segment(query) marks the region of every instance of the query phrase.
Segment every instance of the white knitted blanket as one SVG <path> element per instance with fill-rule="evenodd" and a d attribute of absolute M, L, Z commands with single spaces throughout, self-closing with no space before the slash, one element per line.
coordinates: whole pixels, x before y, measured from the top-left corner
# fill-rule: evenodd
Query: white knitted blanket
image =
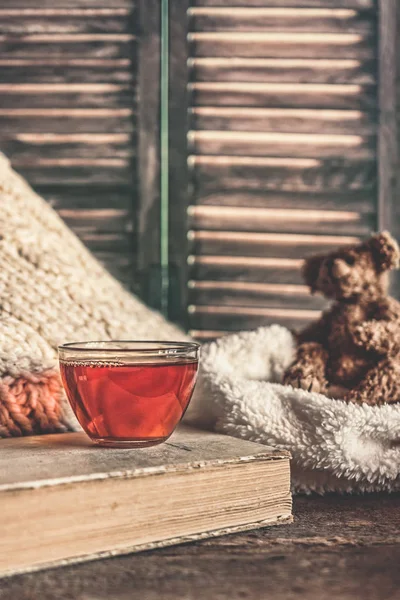
<path fill-rule="evenodd" d="M 292 486 L 294 492 L 356 492 L 400 489 L 400 405 L 387 405 L 382 407 L 358 406 L 280 384 L 283 372 L 293 359 L 295 347 L 294 339 L 288 330 L 278 325 L 223 337 L 202 347 L 202 374 L 186 419 L 190 422 L 213 428 L 227 434 L 289 450 L 292 454 Z"/>

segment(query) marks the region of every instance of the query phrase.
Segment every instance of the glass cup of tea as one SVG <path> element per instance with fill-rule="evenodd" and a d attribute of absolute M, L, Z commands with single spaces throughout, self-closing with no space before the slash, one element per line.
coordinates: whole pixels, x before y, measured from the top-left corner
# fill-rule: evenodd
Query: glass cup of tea
<path fill-rule="evenodd" d="M 155 445 L 166 441 L 183 417 L 192 395 L 197 377 L 200 344 L 192 342 L 136 341 L 100 341 L 96 342 L 69 343 L 59 346 L 59 358 L 62 381 L 70 404 L 81 426 L 95 444 L 114 447 L 142 447 Z"/>

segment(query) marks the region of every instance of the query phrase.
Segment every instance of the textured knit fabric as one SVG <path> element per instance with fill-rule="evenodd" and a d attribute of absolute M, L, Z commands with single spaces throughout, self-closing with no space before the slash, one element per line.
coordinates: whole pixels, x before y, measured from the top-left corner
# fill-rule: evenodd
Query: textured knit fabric
<path fill-rule="evenodd" d="M 67 227 L 52 208 L 28 186 L 26 182 L 11 169 L 7 159 L 0 155 L 0 437 L 57 431 L 77 426 L 60 384 L 57 366 L 57 346 L 63 342 L 108 339 L 184 339 L 184 334 L 158 314 L 150 310 L 128 292 L 105 270 Z"/>
<path fill-rule="evenodd" d="M 292 485 L 295 492 L 325 492 L 330 491 L 353 492 L 389 490 L 400 490 L 400 405 L 372 406 L 348 404 L 340 400 L 278 384 L 295 354 L 295 341 L 287 328 L 276 325 L 253 331 L 230 335 L 204 345 L 202 349 L 201 378 L 187 416 L 188 420 L 230 435 L 288 450 L 292 453 Z"/>

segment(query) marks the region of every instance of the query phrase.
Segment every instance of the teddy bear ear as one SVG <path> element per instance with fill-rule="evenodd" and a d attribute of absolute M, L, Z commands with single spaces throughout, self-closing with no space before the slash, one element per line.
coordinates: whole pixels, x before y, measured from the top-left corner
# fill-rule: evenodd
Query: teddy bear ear
<path fill-rule="evenodd" d="M 390 234 L 387 230 L 372 237 L 367 243 L 367 245 L 371 251 L 378 270 L 381 272 L 399 267 L 400 259 L 400 252 L 399 247 L 395 239 Z"/>
<path fill-rule="evenodd" d="M 310 288 L 313 294 L 318 288 L 317 283 L 322 260 L 326 257 L 318 256 L 312 256 L 304 261 L 302 268 L 302 272 L 303 278 L 305 282 Z"/>

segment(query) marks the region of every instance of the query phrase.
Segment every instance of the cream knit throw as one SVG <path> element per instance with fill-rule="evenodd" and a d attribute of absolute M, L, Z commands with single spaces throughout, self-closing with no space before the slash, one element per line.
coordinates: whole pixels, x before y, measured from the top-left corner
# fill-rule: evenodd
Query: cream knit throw
<path fill-rule="evenodd" d="M 109 339 L 184 339 L 182 332 L 168 322 L 160 315 L 150 310 L 123 288 L 96 260 L 62 221 L 51 207 L 28 186 L 26 182 L 11 169 L 7 159 L 0 155 L 0 437 L 62 430 L 68 427 L 76 427 L 76 422 L 64 397 L 57 370 L 57 344 L 70 341 Z"/>
<path fill-rule="evenodd" d="M 292 454 L 292 486 L 294 492 L 363 491 L 400 490 L 400 403 L 376 407 L 365 405 L 359 406 L 279 384 L 284 371 L 294 357 L 295 343 L 291 333 L 284 327 L 274 325 L 253 331 L 233 334 L 204 345 L 202 349 L 201 378 L 186 417 L 188 421 L 215 429 L 223 433 L 289 450 Z"/>

